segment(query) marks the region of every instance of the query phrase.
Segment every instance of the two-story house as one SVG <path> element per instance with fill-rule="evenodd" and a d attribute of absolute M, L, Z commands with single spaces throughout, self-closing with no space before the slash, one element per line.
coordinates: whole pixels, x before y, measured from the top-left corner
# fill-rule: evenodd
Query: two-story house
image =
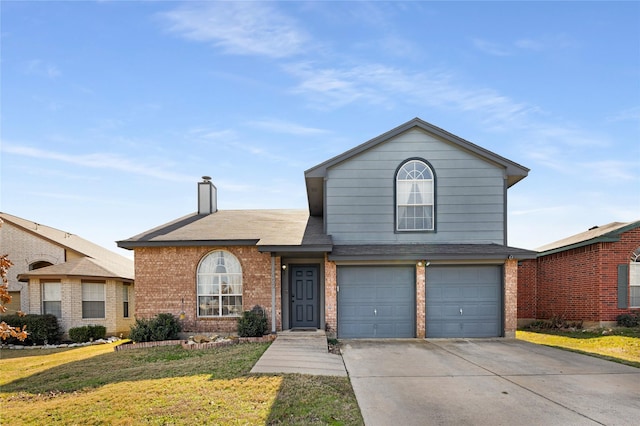
<path fill-rule="evenodd" d="M 198 212 L 117 243 L 121 247 L 135 250 L 137 316 L 148 317 L 166 311 L 183 318 L 185 330 L 235 332 L 238 314 L 257 305 L 263 308 L 271 321 L 272 330 L 322 328 L 342 338 L 411 337 L 513 337 L 517 320 L 517 259 L 534 258 L 534 252 L 507 246 L 507 189 L 528 175 L 528 169 L 417 118 L 304 172 L 309 210 L 217 210 L 216 189 L 207 176 L 198 185 Z"/>

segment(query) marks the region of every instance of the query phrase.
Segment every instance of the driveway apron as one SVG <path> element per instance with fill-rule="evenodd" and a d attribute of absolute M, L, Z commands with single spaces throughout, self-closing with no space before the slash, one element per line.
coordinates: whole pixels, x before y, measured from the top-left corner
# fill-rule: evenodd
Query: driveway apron
<path fill-rule="evenodd" d="M 472 340 L 456 339 L 429 340 L 408 339 L 404 340 L 346 340 L 343 345 L 343 358 L 366 425 L 552 425 L 640 425 L 640 369 L 570 352 L 511 339 Z"/>

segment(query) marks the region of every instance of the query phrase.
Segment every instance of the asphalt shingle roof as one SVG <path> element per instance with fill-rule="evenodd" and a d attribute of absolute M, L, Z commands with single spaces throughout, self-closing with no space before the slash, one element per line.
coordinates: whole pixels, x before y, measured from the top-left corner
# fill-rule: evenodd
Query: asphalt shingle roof
<path fill-rule="evenodd" d="M 66 249 L 88 258 L 92 262 L 82 262 L 74 267 L 74 275 L 102 277 L 118 277 L 133 280 L 134 276 L 134 261 L 71 233 L 54 228 L 5 213 L 0 212 L 0 218 L 4 221 L 47 240 Z M 60 267 L 67 264 L 66 269 L 71 268 L 72 261 L 43 268 L 37 272 L 50 272 L 49 268 Z M 102 274 L 96 274 L 96 267 L 100 267 Z M 28 274 L 22 274 L 26 276 L 36 271 L 32 271 Z"/>
<path fill-rule="evenodd" d="M 119 242 L 119 247 L 130 248 L 143 246 L 164 245 L 187 245 L 221 243 L 230 244 L 266 246 L 291 246 L 331 244 L 331 238 L 322 232 L 322 218 L 310 217 L 307 210 L 219 210 L 214 213 L 206 215 L 191 214 Z"/>
<path fill-rule="evenodd" d="M 619 234 L 629 229 L 640 227 L 640 220 L 632 222 L 613 222 L 605 225 L 594 227 L 588 230 L 554 242 L 547 244 L 536 249 L 539 252 L 551 252 L 562 251 L 579 246 L 587 245 L 606 240 L 608 238 L 612 238 L 616 242 Z"/>

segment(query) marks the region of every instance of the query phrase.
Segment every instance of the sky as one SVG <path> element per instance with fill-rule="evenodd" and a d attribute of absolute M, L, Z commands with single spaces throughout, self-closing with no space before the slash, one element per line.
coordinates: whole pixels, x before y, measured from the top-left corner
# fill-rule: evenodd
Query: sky
<path fill-rule="evenodd" d="M 530 169 L 529 176 L 508 190 L 508 245 L 532 249 L 599 225 L 640 220 L 640 2 L 334 2 L 6 1 L 0 2 L 0 211 L 76 234 L 126 256 L 132 255 L 114 243 L 196 211 L 196 186 L 202 175 L 210 175 L 218 190 L 219 209 L 307 208 L 303 171 L 417 117 Z"/>

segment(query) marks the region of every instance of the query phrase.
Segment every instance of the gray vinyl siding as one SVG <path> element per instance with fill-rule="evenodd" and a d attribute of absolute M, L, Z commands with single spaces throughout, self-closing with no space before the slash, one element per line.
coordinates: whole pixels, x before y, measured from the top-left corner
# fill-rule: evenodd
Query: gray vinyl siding
<path fill-rule="evenodd" d="M 337 244 L 412 242 L 429 243 L 504 243 L 504 227 L 505 173 L 504 169 L 450 144 L 434 138 L 420 130 L 414 129 L 334 166 L 329 169 L 326 184 L 326 206 L 325 215 L 327 230 Z M 395 232 L 395 173 L 399 165 L 406 160 L 415 157 L 426 159 L 434 170 L 436 177 L 436 232 Z"/>

